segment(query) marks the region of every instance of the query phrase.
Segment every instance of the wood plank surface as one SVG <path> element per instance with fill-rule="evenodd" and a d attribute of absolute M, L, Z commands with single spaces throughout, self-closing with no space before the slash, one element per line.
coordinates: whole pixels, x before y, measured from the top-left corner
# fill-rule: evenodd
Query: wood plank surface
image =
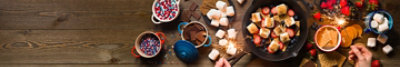
<path fill-rule="evenodd" d="M 180 40 L 180 36 L 177 32 L 177 25 L 179 24 L 181 15 L 177 20 L 167 24 L 156 25 L 151 22 L 151 6 L 154 0 L 0 0 L 0 67 L 72 67 L 139 67 L 148 66 L 179 67 L 190 66 L 211 67 L 215 64 L 206 57 L 211 50 L 210 47 L 199 48 L 200 56 L 198 61 L 190 64 L 186 64 L 177 59 L 172 50 L 172 46 L 176 41 Z M 168 39 L 161 54 L 157 58 L 149 59 L 138 59 L 131 56 L 130 52 L 136 38 L 140 33 L 145 31 L 161 31 L 166 34 Z M 298 56 L 290 59 L 286 61 L 278 62 L 265 61 L 249 53 L 237 63 L 233 66 L 245 67 L 248 66 L 261 66 L 284 67 L 295 67 L 299 65 L 301 60 L 307 52 L 306 50 L 301 50 Z M 232 26 L 239 32 L 238 37 L 239 44 L 245 45 L 243 38 L 241 29 L 244 13 L 254 0 L 248 0 L 242 5 L 238 4 L 236 0 L 232 0 L 236 10 L 236 15 L 233 19 Z M 400 56 L 397 55 L 400 54 L 400 46 L 394 46 L 394 52 L 388 56 L 382 53 L 381 49 L 374 50 L 374 57 L 379 58 L 384 66 L 393 67 L 399 66 Z M 397 6 L 396 0 L 384 0 L 383 8 L 388 10 L 392 15 L 394 19 L 399 19 L 400 12 L 396 12 L 400 7 Z M 202 0 L 181 0 L 181 12 L 189 10 L 190 6 L 194 3 L 200 6 Z M 213 39 L 213 44 L 217 44 L 217 40 L 214 34 L 216 29 L 208 25 L 209 33 Z M 399 25 L 394 27 L 393 35 L 400 34 Z M 393 44 L 398 44 L 399 39 L 394 37 Z M 199 9 L 195 9 L 194 13 L 200 13 Z M 204 23 L 203 17 L 199 21 Z M 191 20 L 197 20 L 192 17 Z M 397 20 L 394 21 L 396 25 Z"/>

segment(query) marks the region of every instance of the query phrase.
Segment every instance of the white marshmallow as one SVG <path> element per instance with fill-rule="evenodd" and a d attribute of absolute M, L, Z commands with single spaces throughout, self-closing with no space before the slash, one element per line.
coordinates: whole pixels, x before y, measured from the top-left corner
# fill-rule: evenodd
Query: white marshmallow
<path fill-rule="evenodd" d="M 215 27 L 219 27 L 220 22 L 218 21 L 220 20 L 216 20 L 212 19 L 211 24 L 211 25 Z"/>
<path fill-rule="evenodd" d="M 382 48 L 384 49 L 382 49 L 384 53 L 389 54 L 393 49 L 389 44 L 384 47 Z"/>
<path fill-rule="evenodd" d="M 370 21 L 372 22 L 370 23 L 372 28 L 377 28 L 379 26 L 378 22 L 374 21 Z"/>
<path fill-rule="evenodd" d="M 234 16 L 235 14 L 234 7 L 232 6 L 230 6 L 226 8 L 226 15 L 229 16 Z"/>
<path fill-rule="evenodd" d="M 228 18 L 224 17 L 225 18 L 221 18 L 220 21 L 220 25 L 223 26 L 228 26 L 229 22 Z"/>
<path fill-rule="evenodd" d="M 376 13 L 375 15 L 374 13 L 373 20 L 374 20 L 378 22 L 378 23 L 382 23 L 382 21 L 384 17 L 382 14 L 378 13 Z"/>
<path fill-rule="evenodd" d="M 380 32 L 383 32 L 389 29 L 389 23 L 387 22 L 383 22 L 385 23 L 380 24 L 378 28 L 379 33 Z"/>
<path fill-rule="evenodd" d="M 370 47 L 375 47 L 376 45 L 376 38 L 368 38 L 368 41 L 367 46 Z"/>
<path fill-rule="evenodd" d="M 215 60 L 217 59 L 219 55 L 219 51 L 215 49 L 212 49 L 212 50 L 208 56 L 210 59 Z"/>
<path fill-rule="evenodd" d="M 237 47 L 236 49 L 232 44 L 230 46 L 229 44 L 227 51 L 225 52 L 231 55 L 235 55 L 237 51 Z"/>
<path fill-rule="evenodd" d="M 220 10 L 225 10 L 226 6 L 227 8 L 227 3 L 226 3 L 222 1 L 217 1 L 216 3 L 216 7 Z"/>
<path fill-rule="evenodd" d="M 241 4 L 246 0 L 237 0 L 239 4 Z"/>
<path fill-rule="evenodd" d="M 219 45 L 223 46 L 228 45 L 228 40 L 224 39 L 220 39 L 222 40 L 219 40 Z"/>
<path fill-rule="evenodd" d="M 221 16 L 221 11 L 214 9 L 210 9 L 208 13 L 207 12 L 207 17 L 210 19 L 219 19 Z"/>
<path fill-rule="evenodd" d="M 215 35 L 215 36 L 219 38 L 223 38 L 225 36 L 226 32 L 222 30 L 218 30 Z"/>
<path fill-rule="evenodd" d="M 237 34 L 236 30 L 234 29 L 230 29 L 226 32 L 228 32 L 228 38 L 233 39 L 235 39 Z"/>

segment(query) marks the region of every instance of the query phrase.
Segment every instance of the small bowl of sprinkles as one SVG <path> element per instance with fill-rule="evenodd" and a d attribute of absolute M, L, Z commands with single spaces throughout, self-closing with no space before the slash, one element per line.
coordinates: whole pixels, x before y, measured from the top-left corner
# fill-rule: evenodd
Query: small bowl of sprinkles
<path fill-rule="evenodd" d="M 152 12 L 153 14 L 151 20 L 152 20 L 154 24 L 159 24 L 167 22 L 170 22 L 178 17 L 179 11 L 180 10 L 179 7 L 180 0 L 155 0 L 152 7 Z"/>
<path fill-rule="evenodd" d="M 163 45 L 165 40 L 165 36 L 164 33 L 160 32 L 156 32 L 146 31 L 142 33 L 137 37 L 137 38 L 135 42 L 135 46 L 133 47 L 131 51 L 132 55 L 138 58 L 142 57 L 147 58 L 152 58 L 159 54 L 162 48 L 162 44 Z M 135 49 L 136 51 L 139 55 L 136 55 L 134 52 Z M 161 36 L 163 37 L 160 37 Z"/>

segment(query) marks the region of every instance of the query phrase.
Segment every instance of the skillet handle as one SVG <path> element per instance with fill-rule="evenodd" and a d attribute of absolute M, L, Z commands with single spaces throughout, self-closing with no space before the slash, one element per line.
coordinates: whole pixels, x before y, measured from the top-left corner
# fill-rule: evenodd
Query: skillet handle
<path fill-rule="evenodd" d="M 232 66 L 238 62 L 241 58 L 247 54 L 249 54 L 245 52 L 241 52 L 236 55 L 228 58 L 227 59 L 228 61 L 232 61 L 230 62 L 231 66 Z"/>

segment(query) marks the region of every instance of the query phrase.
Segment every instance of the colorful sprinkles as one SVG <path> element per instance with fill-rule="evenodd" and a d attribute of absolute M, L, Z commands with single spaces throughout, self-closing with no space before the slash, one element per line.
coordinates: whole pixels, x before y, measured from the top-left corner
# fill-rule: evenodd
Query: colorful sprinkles
<path fill-rule="evenodd" d="M 180 5 L 178 5 L 176 0 L 159 0 L 155 3 L 155 7 L 153 8 L 155 11 L 156 16 L 161 20 L 173 20 L 177 15 L 179 10 L 178 6 Z"/>
<path fill-rule="evenodd" d="M 141 43 L 140 46 L 140 50 L 145 54 L 151 56 L 155 55 L 160 49 L 161 45 L 160 47 L 160 42 L 158 41 L 159 40 L 151 37 L 146 37 L 148 38 L 144 38 Z"/>

